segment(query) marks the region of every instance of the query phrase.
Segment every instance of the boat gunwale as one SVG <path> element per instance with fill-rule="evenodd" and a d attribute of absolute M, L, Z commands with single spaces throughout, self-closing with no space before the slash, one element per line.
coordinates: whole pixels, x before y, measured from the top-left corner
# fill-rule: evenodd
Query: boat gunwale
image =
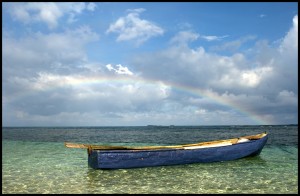
<path fill-rule="evenodd" d="M 65 142 L 65 146 L 69 148 L 83 148 L 88 149 L 89 152 L 94 151 L 112 151 L 110 152 L 116 151 L 114 152 L 120 151 L 124 152 L 125 151 L 133 152 L 142 151 L 166 150 L 193 150 L 209 148 L 216 147 L 224 147 L 238 144 L 247 143 L 253 141 L 259 140 L 268 135 L 266 132 L 254 135 L 244 136 L 236 138 L 221 140 L 216 140 L 204 142 L 188 144 L 179 145 L 165 146 L 141 146 L 137 147 L 121 146 L 109 146 L 101 145 L 81 144 L 71 143 Z M 248 141 L 241 142 L 237 142 L 241 139 L 247 139 Z M 225 144 L 223 145 L 217 145 L 219 144 Z"/>

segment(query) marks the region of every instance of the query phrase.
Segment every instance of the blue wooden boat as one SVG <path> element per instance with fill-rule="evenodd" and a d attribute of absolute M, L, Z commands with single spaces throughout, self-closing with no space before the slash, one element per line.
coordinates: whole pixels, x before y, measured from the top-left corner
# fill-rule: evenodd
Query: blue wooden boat
<path fill-rule="evenodd" d="M 107 146 L 84 144 L 69 143 L 65 142 L 65 146 L 69 148 L 83 148 L 87 149 L 88 155 L 88 165 L 95 169 L 112 169 L 133 168 L 146 167 L 161 166 L 185 164 L 198 163 L 203 163 L 225 161 L 234 160 L 246 157 L 259 155 L 266 143 L 269 135 L 265 133 L 255 135 L 245 136 L 237 138 L 189 144 L 169 146 L 149 146 L 137 147 L 115 146 Z"/>

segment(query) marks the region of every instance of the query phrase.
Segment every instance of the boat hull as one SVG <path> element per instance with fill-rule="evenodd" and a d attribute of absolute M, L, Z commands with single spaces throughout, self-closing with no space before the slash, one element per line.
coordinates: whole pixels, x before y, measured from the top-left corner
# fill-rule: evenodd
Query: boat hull
<path fill-rule="evenodd" d="M 246 142 L 241 143 L 237 143 L 233 145 L 214 147 L 205 148 L 187 149 L 170 149 L 148 150 L 91 150 L 88 157 L 88 165 L 95 169 L 116 169 L 131 168 L 148 167 L 159 166 L 176 165 L 196 163 L 204 163 L 224 161 L 228 161 L 242 158 L 246 157 L 259 155 L 266 143 L 268 138 L 268 134 L 262 138 L 257 140 L 250 140 Z"/>

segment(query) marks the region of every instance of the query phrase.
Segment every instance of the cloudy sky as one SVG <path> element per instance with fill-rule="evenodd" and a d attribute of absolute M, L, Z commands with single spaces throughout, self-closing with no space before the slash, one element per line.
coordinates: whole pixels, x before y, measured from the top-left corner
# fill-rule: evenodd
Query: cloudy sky
<path fill-rule="evenodd" d="M 128 3 L 2 3 L 2 114 L 3 126 L 102 126 L 153 125 L 237 125 L 282 124 L 298 123 L 298 3 Z"/>

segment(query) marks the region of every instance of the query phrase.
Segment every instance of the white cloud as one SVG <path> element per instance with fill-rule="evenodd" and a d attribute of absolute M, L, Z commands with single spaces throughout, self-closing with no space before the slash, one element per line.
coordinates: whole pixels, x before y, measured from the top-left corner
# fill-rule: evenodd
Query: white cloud
<path fill-rule="evenodd" d="M 197 40 L 199 36 L 199 34 L 188 31 L 181 31 L 175 35 L 171 40 L 170 42 L 173 43 L 182 45 L 182 44 L 184 45 L 188 43 L 189 42 L 191 42 Z"/>
<path fill-rule="evenodd" d="M 137 71 L 141 72 L 144 76 L 161 80 L 165 79 L 172 82 L 189 86 L 195 86 L 202 88 L 212 87 L 222 91 L 229 89 L 236 91 L 245 90 L 243 91 L 250 90 L 260 85 L 262 81 L 272 73 L 272 67 L 268 64 L 261 67 L 253 67 L 249 66 L 254 63 L 250 61 L 242 54 L 238 53 L 228 57 L 209 53 L 204 50 L 204 48 L 200 47 L 196 49 L 192 49 L 187 47 L 172 47 L 167 50 L 153 55 L 137 57 L 134 63 L 140 65 L 135 67 Z M 161 65 L 154 69 L 152 65 Z"/>
<path fill-rule="evenodd" d="M 169 96 L 170 87 L 162 82 L 156 82 L 150 83 L 136 76 L 122 75 L 116 75 L 108 77 L 99 72 L 98 74 L 75 74 L 67 75 L 55 74 L 47 72 L 37 74 L 39 76 L 32 78 L 22 78 L 19 83 L 25 91 L 19 92 L 20 94 L 11 99 L 6 99 L 5 105 L 11 105 L 11 109 L 15 108 L 17 112 L 16 114 L 18 118 L 22 117 L 30 119 L 31 117 L 52 118 L 54 114 L 58 115 L 63 112 L 66 113 L 75 113 L 83 114 L 87 112 L 100 112 L 103 114 L 114 114 L 132 111 L 136 112 L 149 110 L 154 106 L 158 109 L 164 105 L 163 100 Z M 22 103 L 17 100 L 22 97 Z"/>
<path fill-rule="evenodd" d="M 232 107 L 233 106 L 268 122 L 280 123 L 287 119 L 292 122 L 297 122 L 298 94 L 298 58 L 298 16 L 293 18 L 293 26 L 281 40 L 277 47 L 270 46 L 267 41 L 258 41 L 251 50 L 252 54 L 237 52 L 233 48 L 239 48 L 241 44 L 256 38 L 249 36 L 218 46 L 220 50 L 232 49 L 233 55 L 224 55 L 209 52 L 202 46 L 190 47 L 186 44 L 202 37 L 198 34 L 190 31 L 181 31 L 170 40 L 171 44 L 168 49 L 152 53 L 139 53 L 135 59 L 127 65 L 90 62 L 84 49 L 87 44 L 98 40 L 100 36 L 85 25 L 75 29 L 67 29 L 63 32 L 46 34 L 41 32 L 33 33 L 29 37 L 14 38 L 9 34 L 5 34 L 2 39 L 3 71 L 3 103 L 4 125 L 64 125 L 68 124 L 77 125 L 117 125 L 140 125 L 160 123 L 171 124 L 181 123 L 188 124 L 247 124 L 252 122 Z M 129 40 L 143 41 L 142 36 L 149 38 L 160 33 L 147 34 L 141 27 L 153 26 L 151 22 L 140 19 L 140 15 L 145 9 L 128 10 L 128 15 L 118 19 L 113 25 L 115 29 L 111 32 L 125 33 L 122 41 Z M 38 12 L 33 13 L 25 9 L 19 11 L 19 16 L 23 16 L 25 21 L 33 20 L 34 16 L 40 17 L 40 21 L 54 25 L 60 17 L 80 14 L 86 9 L 95 10 L 93 4 L 80 4 L 71 8 L 72 12 L 63 12 L 61 16 L 53 11 L 52 15 L 53 21 L 42 19 Z M 130 37 L 126 32 L 129 28 L 133 32 Z M 212 40 L 218 37 L 207 37 Z"/>
<path fill-rule="evenodd" d="M 133 75 L 133 74 L 128 68 L 123 66 L 120 64 L 116 65 L 117 68 L 114 68 L 111 64 L 107 64 L 106 66 L 109 71 L 113 71 L 118 74 L 125 75 Z"/>
<path fill-rule="evenodd" d="M 227 51 L 236 52 L 242 45 L 243 44 L 250 41 L 257 39 L 255 38 L 257 37 L 253 36 L 249 35 L 251 36 L 246 36 L 236 40 L 228 42 L 223 43 L 225 44 L 213 46 L 212 49 L 214 51 Z"/>
<path fill-rule="evenodd" d="M 224 38 L 228 37 L 228 35 L 220 36 L 208 36 L 202 35 L 201 38 L 206 39 L 204 40 L 211 41 L 222 40 Z"/>
<path fill-rule="evenodd" d="M 147 20 L 141 19 L 138 15 L 146 9 L 140 8 L 139 9 L 129 10 L 128 9 L 129 13 L 128 15 L 124 17 L 120 17 L 115 23 L 111 24 L 106 32 L 107 33 L 118 33 L 117 41 L 122 41 L 135 40 L 137 44 L 138 45 L 139 45 L 146 41 L 150 38 L 154 36 L 162 35 L 165 32 L 162 28 Z"/>
<path fill-rule="evenodd" d="M 228 37 L 228 35 L 222 36 L 209 36 L 201 35 L 201 36 L 197 33 L 195 33 L 191 31 L 179 31 L 172 39 L 171 37 L 170 43 L 182 45 L 186 45 L 188 42 L 192 42 L 200 38 L 204 39 L 208 41 L 212 41 L 221 40 L 226 37 Z"/>
<path fill-rule="evenodd" d="M 133 61 L 131 65 L 135 70 L 141 73 L 141 76 L 154 80 L 163 80 L 176 85 L 187 86 L 197 89 L 208 96 L 214 97 L 218 100 L 222 100 L 230 105 L 237 105 L 261 119 L 270 120 L 274 122 L 281 122 L 282 115 L 287 114 L 282 111 L 287 110 L 295 113 L 298 104 L 296 100 L 298 91 L 297 87 L 298 75 L 298 18 L 296 15 L 293 20 L 293 25 L 277 48 L 265 41 L 258 40 L 252 49 L 250 47 L 252 53 L 235 53 L 230 56 L 221 55 L 214 53 L 207 52 L 204 48 L 200 46 L 196 49 L 188 47 L 171 47 L 163 51 L 137 56 Z M 180 33 L 171 40 L 176 40 L 191 41 L 195 40 L 197 36 L 189 32 L 184 34 Z M 194 112 L 200 114 L 204 108 L 208 115 L 210 111 L 206 106 L 212 108 L 212 104 L 201 101 L 202 105 L 196 102 L 186 102 L 186 104 L 194 104 L 200 108 Z M 236 47 L 247 41 L 255 39 L 255 36 L 247 36 L 235 42 Z M 184 99 L 186 95 L 174 92 L 170 95 L 175 99 Z M 211 89 L 212 93 L 205 93 L 204 89 Z M 230 95 L 231 96 L 223 96 L 224 93 Z M 228 45 L 227 49 L 231 48 Z"/>
<path fill-rule="evenodd" d="M 206 115 L 207 111 L 204 109 L 199 109 L 195 111 L 195 114 L 200 115 Z"/>
<path fill-rule="evenodd" d="M 223 74 L 220 80 L 212 81 L 214 82 L 210 83 L 216 86 L 222 86 L 228 88 L 250 87 L 251 88 L 256 87 L 261 83 L 262 79 L 272 72 L 272 67 L 266 67 L 256 68 L 249 70 L 241 70 L 237 68 L 239 67 L 234 67 L 230 70 L 228 70 L 228 72 Z M 237 66 L 239 65 L 234 65 Z"/>
<path fill-rule="evenodd" d="M 273 61 L 274 73 L 270 79 L 270 84 L 277 84 L 272 88 L 278 91 L 285 90 L 296 92 L 298 92 L 298 85 L 293 85 L 298 83 L 298 69 L 298 14 L 293 19 L 293 25 L 286 35 L 282 40 L 278 48 L 274 48 L 277 49 L 270 52 L 272 56 L 267 58 Z M 262 47 L 259 51 L 260 52 L 264 50 Z M 268 54 L 264 56 L 270 56 L 270 54 Z"/>
<path fill-rule="evenodd" d="M 254 87 L 258 85 L 260 81 L 260 77 L 256 73 L 252 71 L 247 71 L 249 72 L 245 71 L 247 72 L 242 73 L 242 77 L 241 80 L 242 78 L 241 82 L 247 86 L 249 86 Z"/>
<path fill-rule="evenodd" d="M 297 95 L 293 92 L 291 91 L 283 90 L 280 92 L 279 93 L 277 97 L 278 102 L 279 100 L 279 104 L 284 105 L 290 105 L 292 104 L 296 106 L 298 105 L 298 95 Z"/>
<path fill-rule="evenodd" d="M 126 11 L 130 13 L 141 13 L 147 10 L 143 8 L 138 8 L 136 9 L 127 9 Z"/>
<path fill-rule="evenodd" d="M 8 104 L 10 104 L 22 97 L 28 94 L 36 94 L 37 98 L 42 91 L 42 89 L 51 89 L 51 86 L 56 87 L 57 82 L 62 85 L 66 84 L 59 78 L 55 79 L 55 76 L 60 73 L 71 73 L 75 74 L 78 72 L 83 74 L 91 70 L 81 65 L 88 60 L 84 49 L 85 45 L 98 39 L 98 35 L 87 26 L 83 26 L 73 30 L 67 30 L 61 33 L 53 33 L 47 34 L 37 33 L 33 34 L 29 37 L 17 38 L 19 39 L 14 38 L 9 35 L 2 38 L 3 44 L 2 50 L 3 62 L 3 75 L 5 76 L 2 81 L 3 87 L 3 97 L 11 102 Z M 39 77 L 44 80 L 39 81 L 40 83 L 35 82 L 35 77 Z M 52 73 L 47 75 L 42 73 Z"/>
<path fill-rule="evenodd" d="M 59 71 L 60 68 L 64 69 L 71 69 L 70 64 L 77 65 L 87 60 L 86 54 L 83 47 L 88 43 L 93 42 L 98 40 L 100 37 L 87 26 L 82 26 L 72 30 L 68 29 L 64 32 L 60 33 L 55 33 L 43 34 L 39 32 L 30 35 L 30 37 L 25 37 L 16 39 L 6 35 L 3 39 L 3 57 L 6 65 L 3 70 L 5 71 L 12 70 L 12 74 L 20 74 L 19 72 L 27 73 L 33 75 L 37 72 L 44 70 L 48 70 L 52 68 L 53 71 Z M 22 67 L 21 71 L 16 67 Z"/>
<path fill-rule="evenodd" d="M 97 7 L 95 3 L 88 3 L 86 7 L 86 9 L 90 11 L 94 11 L 96 7 Z"/>
<path fill-rule="evenodd" d="M 7 7 L 10 14 L 14 19 L 22 22 L 26 24 L 37 22 L 43 22 L 47 24 L 50 29 L 57 27 L 59 19 L 65 15 L 69 16 L 68 22 L 72 22 L 76 21 L 76 15 L 81 14 L 83 10 L 94 11 L 96 6 L 94 3 L 85 4 L 87 3 L 71 3 L 67 2 L 61 3 L 57 3 L 47 2 L 45 3 L 39 2 L 19 3 L 13 2 L 15 3 L 10 3 Z"/>
<path fill-rule="evenodd" d="M 290 53 L 290 50 L 294 51 L 298 51 L 298 15 L 295 15 L 293 19 L 293 26 L 287 34 L 281 44 L 279 50 L 282 53 Z M 293 53 L 292 53 L 293 55 L 295 54 Z"/>

